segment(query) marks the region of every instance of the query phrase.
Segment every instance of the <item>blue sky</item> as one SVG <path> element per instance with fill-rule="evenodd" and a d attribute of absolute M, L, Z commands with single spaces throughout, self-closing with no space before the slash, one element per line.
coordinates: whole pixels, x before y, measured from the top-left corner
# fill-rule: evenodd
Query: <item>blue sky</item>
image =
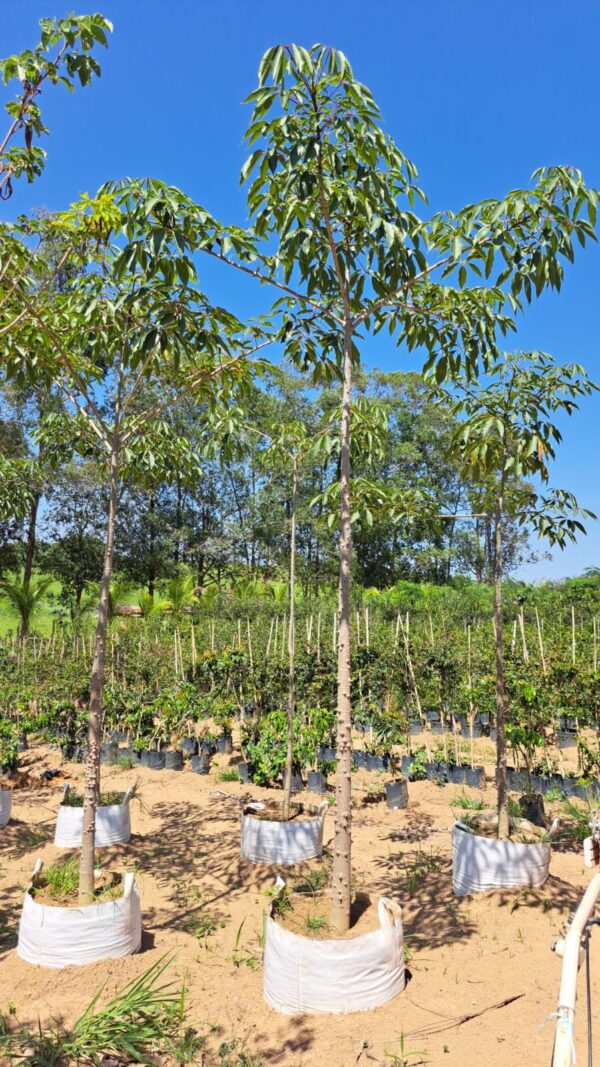
<path fill-rule="evenodd" d="M 249 114 L 240 101 L 254 88 L 259 57 L 272 44 L 294 41 L 307 46 L 320 40 L 343 50 L 379 102 L 386 128 L 417 167 L 432 210 L 451 209 L 525 185 L 535 167 L 552 163 L 577 165 L 591 185 L 600 186 L 600 140 L 597 134 L 600 93 L 597 65 L 600 52 L 600 6 L 593 0 L 268 0 L 95 0 L 94 5 L 115 23 L 109 51 L 100 56 L 104 75 L 95 86 L 71 95 L 59 88 L 45 95 L 42 112 L 50 129 L 48 166 L 43 178 L 30 188 L 20 183 L 9 211 L 25 211 L 36 206 L 59 210 L 84 191 L 93 191 L 107 178 L 148 174 L 176 184 L 224 220 L 244 221 L 244 203 L 237 176 L 245 156 L 242 135 Z M 549 351 L 559 360 L 577 359 L 600 382 L 600 341 L 598 335 L 600 248 L 592 245 L 569 270 L 562 293 L 541 298 L 522 319 L 516 345 Z M 577 493 L 580 502 L 600 515 L 600 482 L 597 475 L 600 396 L 583 402 L 582 410 L 564 426 L 565 441 L 554 470 L 553 483 Z M 0 55 L 6 55 L 35 44 L 39 17 L 91 9 L 72 0 L 63 8 L 54 0 L 21 0 L 0 7 Z M 600 560 L 600 522 L 595 522 L 578 545 L 526 569 L 520 575 L 529 579 L 575 574 Z M 262 298 L 254 288 L 213 264 L 205 283 L 212 296 L 243 315 L 253 314 Z M 416 366 L 384 340 L 369 348 L 368 363 L 388 371 Z"/>

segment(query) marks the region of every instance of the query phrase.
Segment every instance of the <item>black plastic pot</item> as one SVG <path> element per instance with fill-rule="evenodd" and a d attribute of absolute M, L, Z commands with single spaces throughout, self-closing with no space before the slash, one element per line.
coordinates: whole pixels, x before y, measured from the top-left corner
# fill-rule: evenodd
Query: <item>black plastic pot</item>
<path fill-rule="evenodd" d="M 291 780 L 291 793 L 295 794 L 303 791 L 304 787 L 304 783 L 302 778 L 300 774 L 294 773 L 293 772 Z"/>
<path fill-rule="evenodd" d="M 437 722 L 433 721 L 431 725 L 432 734 L 438 736 L 442 735 L 446 732 L 444 724 L 441 722 Z"/>
<path fill-rule="evenodd" d="M 114 730 L 111 735 L 111 741 L 117 743 L 117 744 L 127 742 L 128 738 L 127 732 L 118 730 Z"/>
<path fill-rule="evenodd" d="M 430 711 L 427 715 L 428 720 L 430 723 L 439 722 L 440 720 L 440 713 L 436 711 Z"/>
<path fill-rule="evenodd" d="M 557 743 L 560 748 L 568 748 L 576 746 L 576 734 L 573 732 L 564 730 L 560 731 L 556 730 L 556 737 Z"/>
<path fill-rule="evenodd" d="M 406 779 L 401 779 L 386 784 L 385 789 L 388 808 L 393 809 L 399 809 L 407 807 L 408 803 L 408 785 Z"/>
<path fill-rule="evenodd" d="M 75 758 L 78 747 L 75 742 L 68 741 L 61 744 L 60 748 L 63 758 L 67 760 L 72 760 Z"/>
<path fill-rule="evenodd" d="M 408 776 L 410 768 L 414 759 L 414 756 L 408 755 L 403 755 L 401 758 L 401 769 L 403 775 Z"/>
<path fill-rule="evenodd" d="M 545 827 L 545 815 L 543 797 L 540 793 L 532 793 L 519 797 L 519 806 L 522 817 L 537 826 Z"/>
<path fill-rule="evenodd" d="M 337 758 L 337 754 L 336 749 L 328 746 L 324 747 L 324 754 L 323 759 L 328 762 L 334 762 Z"/>
<path fill-rule="evenodd" d="M 489 735 L 490 741 L 495 742 L 496 742 L 497 738 L 497 728 L 494 726 L 490 726 L 489 729 Z"/>
<path fill-rule="evenodd" d="M 478 722 L 484 725 L 489 725 L 491 716 L 489 712 L 483 712 L 477 714 L 475 718 L 477 723 Z"/>
<path fill-rule="evenodd" d="M 483 727 L 481 722 L 475 721 L 472 727 L 472 735 L 474 739 L 480 739 L 483 735 Z M 466 736 L 471 736 L 471 729 L 468 725 L 466 731 Z"/>
<path fill-rule="evenodd" d="M 237 769 L 240 776 L 241 782 L 247 783 L 251 781 L 252 764 L 246 762 L 242 762 L 237 765 Z"/>
<path fill-rule="evenodd" d="M 424 767 L 426 775 L 427 780 L 432 781 L 436 781 L 440 777 L 439 764 L 436 762 L 425 762 Z"/>
<path fill-rule="evenodd" d="M 507 767 L 507 781 L 509 790 L 514 791 L 522 791 L 528 788 L 528 781 L 527 774 L 512 767 Z"/>
<path fill-rule="evenodd" d="M 562 789 L 566 797 L 573 797 L 577 795 L 577 779 L 566 777 L 563 780 Z"/>
<path fill-rule="evenodd" d="M 420 721 L 411 721 L 409 724 L 409 736 L 415 736 L 419 735 L 422 731 L 422 725 Z"/>
<path fill-rule="evenodd" d="M 366 767 L 368 771 L 377 771 L 386 769 L 387 761 L 385 757 L 368 753 L 366 757 Z"/>
<path fill-rule="evenodd" d="M 191 770 L 195 773 L 206 775 L 209 773 L 210 767 L 210 754 L 207 752 L 201 752 L 200 754 L 192 756 L 191 761 Z"/>
<path fill-rule="evenodd" d="M 164 765 L 165 769 L 179 771 L 183 770 L 183 754 L 181 751 L 167 750 L 164 753 Z"/>
<path fill-rule="evenodd" d="M 17 746 L 17 752 L 20 753 L 25 751 L 28 749 L 28 745 L 26 737 L 23 733 L 18 737 Z"/>
<path fill-rule="evenodd" d="M 231 754 L 233 751 L 232 735 L 222 735 L 216 739 L 216 751 L 221 754 Z"/>
<path fill-rule="evenodd" d="M 466 768 L 464 766 L 452 765 L 448 765 L 446 774 L 448 783 L 453 784 L 465 784 Z"/>
<path fill-rule="evenodd" d="M 319 771 L 309 771 L 308 776 L 307 787 L 309 791 L 320 794 L 325 794 L 327 791 L 327 780 L 325 775 Z"/>
<path fill-rule="evenodd" d="M 484 784 L 484 768 L 479 766 L 480 767 L 465 767 L 465 784 L 472 788 L 482 788 Z"/>
<path fill-rule="evenodd" d="M 107 765 L 114 765 L 117 761 L 119 753 L 117 743 L 112 741 L 107 743 L 102 743 L 100 746 L 100 763 Z"/>
<path fill-rule="evenodd" d="M 367 763 L 367 756 L 365 752 L 361 750 L 354 751 L 354 757 L 356 762 L 357 768 L 362 769 L 366 769 Z"/>
<path fill-rule="evenodd" d="M 161 770 L 165 768 L 165 756 L 164 752 L 147 750 L 142 750 L 140 760 L 142 766 L 148 769 Z"/>
<path fill-rule="evenodd" d="M 198 742 L 195 738 L 187 737 L 183 737 L 180 741 L 178 747 L 183 753 L 190 756 L 198 753 Z"/>

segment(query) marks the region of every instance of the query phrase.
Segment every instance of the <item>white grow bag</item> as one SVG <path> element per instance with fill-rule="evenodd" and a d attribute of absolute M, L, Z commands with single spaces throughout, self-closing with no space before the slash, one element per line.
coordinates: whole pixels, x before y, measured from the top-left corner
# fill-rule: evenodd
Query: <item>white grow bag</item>
<path fill-rule="evenodd" d="M 96 812 L 96 823 L 95 846 L 101 847 L 128 842 L 131 836 L 130 799 L 132 790 L 130 789 L 125 793 L 122 803 L 118 805 L 100 806 Z M 83 830 L 83 808 L 61 804 L 58 809 L 54 843 L 57 847 L 68 848 L 81 847 Z M 70 787 L 66 784 L 64 792 L 66 796 Z"/>
<path fill-rule="evenodd" d="M 123 895 L 115 900 L 79 907 L 63 907 L 40 904 L 31 896 L 30 888 L 25 892 L 18 937 L 17 954 L 28 963 L 51 968 L 62 968 L 73 965 L 83 965 L 103 959 L 112 959 L 130 955 L 140 950 L 142 933 L 140 899 L 133 873 L 126 873 L 124 881 Z M 33 877 L 42 870 L 42 863 L 38 859 Z"/>
<path fill-rule="evenodd" d="M 379 928 L 353 938 L 334 940 L 318 940 L 301 936 L 283 927 L 270 916 L 267 921 L 264 957 L 264 997 L 267 1003 L 278 1012 L 288 1015 L 307 1013 L 347 1013 L 369 1010 L 388 1002 L 403 990 L 405 983 L 405 970 L 401 910 L 397 903 L 382 897 L 378 903 Z"/>
<path fill-rule="evenodd" d="M 241 822 L 241 856 L 255 863 L 279 865 L 293 865 L 322 855 L 324 820 L 328 805 L 325 801 L 320 805 L 317 816 L 306 819 L 293 820 L 285 822 L 258 818 L 251 814 L 243 812 Z M 256 804 L 256 811 L 261 809 Z"/>
<path fill-rule="evenodd" d="M 538 888 L 544 884 L 548 876 L 551 854 L 550 842 L 528 844 L 490 838 L 463 830 L 456 822 L 452 831 L 453 890 L 457 896 L 496 889 L 523 886 Z"/>
<path fill-rule="evenodd" d="M 0 789 L 0 828 L 6 826 L 10 820 L 12 807 L 12 789 L 5 790 Z"/>

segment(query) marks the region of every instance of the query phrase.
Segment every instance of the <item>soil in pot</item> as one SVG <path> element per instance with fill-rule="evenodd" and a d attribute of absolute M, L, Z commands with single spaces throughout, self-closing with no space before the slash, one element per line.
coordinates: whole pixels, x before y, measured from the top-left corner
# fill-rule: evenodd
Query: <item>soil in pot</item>
<path fill-rule="evenodd" d="M 122 804 L 125 795 L 123 792 L 112 791 L 100 794 L 99 806 L 113 806 Z M 64 806 L 78 808 L 83 808 L 84 804 L 84 800 L 83 795 L 79 795 L 68 789 L 60 803 Z"/>
<path fill-rule="evenodd" d="M 79 879 L 79 857 L 73 857 L 62 864 L 56 864 L 45 868 L 42 874 L 34 877 L 31 892 L 32 897 L 39 904 L 69 908 L 78 905 Z M 102 871 L 95 880 L 94 894 L 90 904 L 101 903 L 116 899 L 123 894 L 123 878 L 121 874 L 107 869 Z"/>
<path fill-rule="evenodd" d="M 254 803 L 250 802 L 243 808 L 243 814 L 252 816 L 262 821 L 279 822 L 296 822 L 314 818 L 319 815 L 319 808 L 313 805 L 295 802 L 290 805 L 289 818 L 285 820 L 283 816 L 282 803 L 278 800 L 267 800 Z"/>
<path fill-rule="evenodd" d="M 303 892 L 284 890 L 274 906 L 273 913 L 278 922 L 287 929 L 302 936 L 322 940 L 336 940 L 354 938 L 379 927 L 377 899 L 372 900 L 368 893 L 356 893 L 351 906 L 351 925 L 347 934 L 339 935 L 331 928 L 329 920 L 330 898 L 328 891 Z"/>

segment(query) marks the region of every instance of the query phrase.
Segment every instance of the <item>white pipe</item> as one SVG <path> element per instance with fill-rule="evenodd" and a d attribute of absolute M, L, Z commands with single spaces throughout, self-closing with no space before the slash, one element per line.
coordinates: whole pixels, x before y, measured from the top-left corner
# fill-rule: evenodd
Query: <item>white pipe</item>
<path fill-rule="evenodd" d="M 574 1029 L 577 977 L 580 960 L 581 940 L 586 927 L 594 911 L 597 899 L 600 894 L 600 871 L 592 879 L 577 909 L 564 940 L 563 962 L 559 995 L 552 1067 L 570 1067 L 574 1061 Z"/>

